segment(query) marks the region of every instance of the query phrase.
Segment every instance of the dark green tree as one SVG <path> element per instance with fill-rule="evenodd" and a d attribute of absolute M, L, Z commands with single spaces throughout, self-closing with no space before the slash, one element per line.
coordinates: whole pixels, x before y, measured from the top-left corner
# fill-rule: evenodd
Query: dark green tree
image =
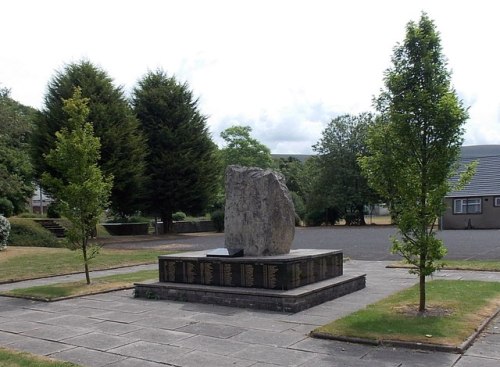
<path fill-rule="evenodd" d="M 115 178 L 111 196 L 111 207 L 116 216 L 124 216 L 132 214 L 141 208 L 141 191 L 144 184 L 144 159 L 146 152 L 146 146 L 137 121 L 120 87 L 116 87 L 106 72 L 87 61 L 81 61 L 67 65 L 62 71 L 56 73 L 48 85 L 48 90 L 45 96 L 44 107 L 37 117 L 33 140 L 33 160 L 38 178 L 44 172 L 54 173 L 53 168 L 48 165 L 44 159 L 44 155 L 54 148 L 56 139 L 54 133 L 67 126 L 68 120 L 63 108 L 63 100 L 71 98 L 75 87 L 81 88 L 82 97 L 88 99 L 89 114 L 88 119 L 92 122 L 95 135 L 100 139 L 101 149 L 99 165 L 105 175 L 111 175 Z"/>
<path fill-rule="evenodd" d="M 231 126 L 219 134 L 225 142 L 225 146 L 221 149 L 221 153 L 224 165 L 224 169 L 229 165 L 238 165 L 252 167 L 269 168 L 273 166 L 273 162 L 269 148 L 251 136 L 251 132 L 252 130 L 250 126 Z"/>
<path fill-rule="evenodd" d="M 14 100 L 10 96 L 10 91 L 4 88 L 0 88 L 0 199 L 5 207 L 9 207 L 14 215 L 25 209 L 28 198 L 32 196 L 34 187 L 33 188 L 32 166 L 29 154 L 33 120 L 36 110 L 30 107 L 24 106 Z"/>
<path fill-rule="evenodd" d="M 277 169 L 285 178 L 287 187 L 291 193 L 296 214 L 301 220 L 304 219 L 306 211 L 305 203 L 306 195 L 306 189 L 305 189 L 307 177 L 305 177 L 305 173 L 304 164 L 297 158 L 290 156 L 286 158 L 280 158 L 276 161 Z"/>
<path fill-rule="evenodd" d="M 165 232 L 171 231 L 172 217 L 173 212 L 182 211 L 195 214 L 203 212 L 214 198 L 219 181 L 220 167 L 216 145 L 212 140 L 208 131 L 206 116 L 202 115 L 198 108 L 198 102 L 187 84 L 178 82 L 175 77 L 169 77 L 163 70 L 146 73 L 133 92 L 133 105 L 143 131 L 147 139 L 149 154 L 147 158 L 147 175 L 149 180 L 146 197 L 147 206 L 149 211 L 161 217 Z"/>
<path fill-rule="evenodd" d="M 332 119 L 322 134 L 322 138 L 313 148 L 317 153 L 319 167 L 318 174 L 315 178 L 315 190 L 319 191 L 316 196 L 323 198 L 323 204 L 325 208 L 335 208 L 341 218 L 345 219 L 347 225 L 365 225 L 364 214 L 364 207 L 378 201 L 378 197 L 373 189 L 369 187 L 366 178 L 362 175 L 361 168 L 358 162 L 358 156 L 366 154 L 366 133 L 373 120 L 373 115 L 364 113 L 356 116 L 350 115 L 342 115 Z"/>
<path fill-rule="evenodd" d="M 385 73 L 384 81 L 385 87 L 375 101 L 375 105 L 381 116 L 377 124 L 369 130 L 368 155 L 361 159 L 363 170 L 372 186 L 379 192 L 390 205 L 391 214 L 399 229 L 400 239 L 394 238 L 392 252 L 401 254 L 408 263 L 416 267 L 410 271 L 418 274 L 420 287 L 419 312 L 426 311 L 426 300 L 425 279 L 441 266 L 439 261 L 447 253 L 442 241 L 435 237 L 434 224 L 445 209 L 444 197 L 451 187 L 449 179 L 455 170 L 462 142 L 463 126 L 469 115 L 451 86 L 450 75 L 442 49 L 439 35 L 433 22 L 423 13 L 418 23 L 408 22 L 406 29 L 406 36 L 403 42 L 395 47 L 391 66 Z M 473 175 L 470 167 L 462 178 L 462 184 Z"/>
<path fill-rule="evenodd" d="M 58 203 L 59 210 L 72 224 L 68 232 L 68 238 L 71 243 L 71 247 L 82 251 L 85 273 L 87 284 L 90 284 L 89 267 L 89 262 L 97 253 L 98 247 L 89 245 L 89 241 L 100 217 L 107 205 L 112 183 L 112 177 L 103 175 L 97 163 L 100 155 L 100 145 L 99 138 L 95 137 L 92 124 L 86 120 L 89 114 L 88 99 L 82 98 L 80 89 L 76 88 L 73 97 L 64 101 L 63 109 L 67 116 L 68 123 L 56 135 L 55 145 L 45 157 L 49 167 L 53 168 L 55 175 L 45 172 L 42 176 L 42 184 L 48 188 Z"/>

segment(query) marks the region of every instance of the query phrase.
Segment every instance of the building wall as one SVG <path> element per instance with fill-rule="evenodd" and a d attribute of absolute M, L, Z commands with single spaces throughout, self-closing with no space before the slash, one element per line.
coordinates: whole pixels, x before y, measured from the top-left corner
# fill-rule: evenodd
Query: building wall
<path fill-rule="evenodd" d="M 481 213 L 475 214 L 453 214 L 453 208 L 454 198 L 445 198 L 446 207 L 446 211 L 441 220 L 441 229 L 465 229 L 469 228 L 474 229 L 500 229 L 500 206 L 494 206 L 495 198 L 494 196 L 483 196 L 481 202 Z"/>

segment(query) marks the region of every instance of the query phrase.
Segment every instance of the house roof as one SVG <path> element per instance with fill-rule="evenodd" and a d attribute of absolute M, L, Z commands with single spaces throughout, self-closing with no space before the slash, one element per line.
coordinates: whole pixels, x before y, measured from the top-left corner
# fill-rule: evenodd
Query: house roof
<path fill-rule="evenodd" d="M 485 196 L 500 196 L 500 145 L 480 145 L 476 146 L 462 146 L 460 163 L 462 166 L 474 161 L 478 162 L 475 174 L 470 182 L 462 190 L 450 192 L 446 197 L 462 197 Z M 454 177 L 453 181 L 457 181 L 457 177 Z"/>

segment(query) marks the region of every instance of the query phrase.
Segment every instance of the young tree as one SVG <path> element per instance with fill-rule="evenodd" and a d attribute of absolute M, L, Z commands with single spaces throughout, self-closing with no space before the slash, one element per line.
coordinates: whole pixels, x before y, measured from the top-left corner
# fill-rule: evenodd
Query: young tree
<path fill-rule="evenodd" d="M 107 204 L 112 184 L 112 177 L 103 175 L 97 163 L 99 159 L 101 146 L 98 138 L 94 136 L 92 123 L 86 121 L 89 115 L 88 100 L 82 97 L 80 89 L 76 88 L 72 98 L 64 101 L 63 109 L 67 116 L 68 123 L 56 135 L 55 145 L 45 157 L 47 164 L 56 174 L 45 172 L 42 176 L 42 182 L 50 191 L 58 201 L 60 211 L 72 224 L 68 234 L 68 238 L 74 247 L 82 250 L 87 285 L 90 284 L 89 267 L 89 261 L 97 254 L 96 247 L 89 247 L 89 241 L 101 215 Z"/>
<path fill-rule="evenodd" d="M 149 150 L 146 171 L 149 181 L 147 188 L 146 199 L 149 211 L 161 217 L 165 232 L 171 231 L 172 213 L 180 210 L 195 214 L 202 213 L 214 197 L 219 180 L 218 176 L 220 171 L 216 145 L 211 139 L 207 126 L 206 117 L 198 111 L 198 102 L 186 83 L 181 84 L 173 77 L 168 77 L 165 72 L 159 70 L 146 74 L 139 82 L 133 93 L 133 106 L 147 140 Z"/>
<path fill-rule="evenodd" d="M 8 214 L 16 214 L 25 209 L 27 198 L 31 196 L 33 192 L 33 187 L 32 166 L 29 153 L 32 128 L 32 122 L 36 111 L 32 108 L 24 106 L 14 100 L 10 96 L 10 91 L 4 88 L 0 88 L 0 199 L 4 206 L 9 206 L 12 213 Z"/>
<path fill-rule="evenodd" d="M 348 115 L 342 115 L 332 119 L 322 134 L 322 139 L 312 148 L 317 152 L 320 169 L 316 178 L 316 189 L 323 193 L 325 208 L 336 208 L 340 217 L 344 218 L 347 225 L 365 225 L 364 214 L 364 206 L 378 202 L 378 197 L 373 189 L 369 187 L 366 178 L 362 175 L 358 160 L 358 156 L 365 154 L 366 148 L 366 133 L 373 120 L 373 115 L 364 113 L 356 116 Z"/>
<path fill-rule="evenodd" d="M 418 274 L 420 289 L 419 312 L 424 312 L 426 308 L 425 279 L 440 267 L 439 260 L 447 253 L 442 241 L 435 237 L 434 224 L 444 210 L 444 196 L 450 189 L 449 179 L 455 170 L 462 140 L 463 126 L 468 116 L 466 111 L 450 84 L 450 75 L 441 48 L 439 35 L 433 22 L 423 13 L 418 23 L 411 22 L 407 24 L 405 41 L 395 47 L 391 67 L 386 71 L 384 81 L 385 87 L 374 103 L 381 115 L 376 125 L 370 129 L 368 141 L 368 155 L 361 159 L 362 168 L 372 186 L 389 202 L 392 216 L 399 229 L 400 239 L 393 239 L 393 252 L 401 254 L 406 261 L 415 266 L 414 273 Z M 471 176 L 470 169 L 464 179 Z"/>
<path fill-rule="evenodd" d="M 68 125 L 68 121 L 64 108 L 63 100 L 71 98 L 75 87 L 79 87 L 83 97 L 88 99 L 89 114 L 88 119 L 92 122 L 95 135 L 100 138 L 101 148 L 101 155 L 98 163 L 103 172 L 114 177 L 114 183 L 111 195 L 111 208 L 115 215 L 121 217 L 133 214 L 141 207 L 141 191 L 144 184 L 144 158 L 146 154 L 146 146 L 137 121 L 120 87 L 115 87 L 111 78 L 102 70 L 88 61 L 81 61 L 67 65 L 62 71 L 56 73 L 48 85 L 48 90 L 45 96 L 45 106 L 37 118 L 33 140 L 33 150 L 32 155 L 35 168 L 38 177 L 45 171 L 54 173 L 51 167 L 47 165 L 44 157 L 55 145 L 55 133 Z"/>
<path fill-rule="evenodd" d="M 252 138 L 250 134 L 252 130 L 250 126 L 232 126 L 223 131 L 220 135 L 224 140 L 226 144 L 221 150 L 221 153 L 224 164 L 224 169 L 229 165 L 238 165 L 252 167 L 269 168 L 273 166 L 273 162 L 269 148 L 261 143 L 257 139 Z"/>

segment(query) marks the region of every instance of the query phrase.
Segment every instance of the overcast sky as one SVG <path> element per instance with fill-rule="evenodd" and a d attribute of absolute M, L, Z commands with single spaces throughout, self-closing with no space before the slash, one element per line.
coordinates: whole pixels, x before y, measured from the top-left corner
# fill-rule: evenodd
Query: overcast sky
<path fill-rule="evenodd" d="M 57 70 L 61 70 L 65 64 L 85 59 L 104 69 L 127 93 L 147 71 L 161 68 L 181 81 L 186 81 L 199 99 L 201 112 L 207 116 L 213 138 L 220 144 L 220 132 L 233 124 L 251 125 L 254 136 L 276 153 L 309 154 L 330 119 L 345 113 L 355 114 L 372 110 L 372 98 L 380 92 L 384 70 L 389 68 L 393 47 L 404 39 L 406 24 L 411 20 L 418 21 L 423 10 L 434 20 L 441 35 L 443 52 L 448 59 L 454 88 L 469 110 L 470 118 L 466 126 L 465 145 L 500 144 L 500 24 L 499 17 L 500 3 L 494 0 L 462 1 L 444 0 L 420 1 L 352 0 L 348 1 L 206 0 L 43 0 L 1 0 L 0 5 L 1 48 L 0 53 L 0 86 L 10 88 L 12 97 L 24 104 L 42 109 L 47 84 Z"/>

